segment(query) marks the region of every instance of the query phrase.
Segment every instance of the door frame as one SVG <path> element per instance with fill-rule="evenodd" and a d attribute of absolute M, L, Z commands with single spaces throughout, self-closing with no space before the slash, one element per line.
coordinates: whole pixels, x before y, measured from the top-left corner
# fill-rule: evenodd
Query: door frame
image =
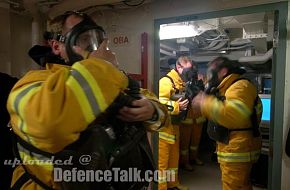
<path fill-rule="evenodd" d="M 199 20 L 246 14 L 262 12 L 274 11 L 275 15 L 275 20 L 279 35 L 273 52 L 272 71 L 272 81 L 271 104 L 271 111 L 270 134 L 269 141 L 270 139 L 270 152 L 268 170 L 268 189 L 272 190 L 281 189 L 282 159 L 283 147 L 284 105 L 285 80 L 286 58 L 287 29 L 288 7 L 288 1 L 273 3 L 232 9 L 203 13 L 181 16 L 167 18 L 157 19 L 154 20 L 154 81 L 159 81 L 160 67 L 160 44 L 159 35 L 160 25 L 164 24 L 189 21 Z M 154 145 L 158 145 L 158 135 L 154 135 L 152 140 L 153 140 Z M 158 96 L 158 83 L 154 83 L 154 91 Z M 158 159 L 158 146 L 155 146 L 154 150 L 154 154 Z"/>

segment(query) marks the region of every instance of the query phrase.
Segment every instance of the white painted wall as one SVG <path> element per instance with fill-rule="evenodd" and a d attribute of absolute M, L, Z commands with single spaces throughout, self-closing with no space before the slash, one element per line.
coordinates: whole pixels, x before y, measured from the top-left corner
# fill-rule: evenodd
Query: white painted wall
<path fill-rule="evenodd" d="M 38 68 L 36 64 L 32 62 L 27 53 L 32 46 L 31 41 L 31 21 L 32 21 L 31 17 L 20 15 L 15 14 L 10 12 L 8 7 L 4 8 L 0 8 L 0 21 L 1 25 L 0 36 L 0 40 L 1 44 L 0 49 L 0 56 L 1 62 L 0 67 L 0 71 L 17 77 L 21 76 L 29 70 L 34 68 Z"/>
<path fill-rule="evenodd" d="M 0 49 L 0 56 L 1 62 L 0 67 L 0 71 L 17 77 L 20 77 L 28 71 L 32 69 L 37 69 L 41 68 L 27 55 L 28 51 L 32 46 L 33 44 L 37 44 L 41 43 L 42 34 L 46 25 L 44 21 L 45 17 L 38 19 L 36 23 L 32 16 L 24 15 L 20 15 L 9 11 L 9 3 L 0 2 L 0 22 L 1 26 L 0 35 L 0 40 L 1 44 Z M 37 25 L 36 27 L 32 27 L 34 22 L 34 26 Z M 34 28 L 35 31 L 32 31 L 32 28 Z"/>
<path fill-rule="evenodd" d="M 38 68 L 37 64 L 32 61 L 28 54 L 28 50 L 32 47 L 32 34 L 31 36 L 32 31 L 31 28 L 32 18 L 27 16 L 19 15 L 15 14 L 11 14 L 10 16 L 11 32 L 10 31 L 11 37 L 10 43 L 11 49 L 11 58 L 10 56 L 11 64 L 11 74 L 18 77 L 22 76 L 29 70 Z"/>
<path fill-rule="evenodd" d="M 110 11 L 105 11 L 92 15 L 95 21 L 104 28 L 110 41 L 110 48 L 117 53 L 117 57 L 119 61 L 121 69 L 123 69 L 130 73 L 141 74 L 141 35 L 143 32 L 147 32 L 149 36 L 149 65 L 150 75 L 149 79 L 152 86 L 153 72 L 153 66 L 152 62 L 153 48 L 153 25 L 152 9 L 150 9 L 150 6 L 145 6 L 140 8 L 130 10 Z M 117 46 L 113 44 L 114 36 L 124 35 L 129 36 L 129 44 L 125 45 L 121 45 Z"/>
<path fill-rule="evenodd" d="M 4 8 L 0 7 L 0 21 L 1 25 L 0 36 L 0 40 L 1 44 L 0 49 L 0 58 L 1 62 L 0 67 L 0 72 L 9 73 L 11 72 L 11 68 L 10 51 L 10 42 L 11 38 L 10 31 L 10 19 L 9 10 L 6 8 Z"/>

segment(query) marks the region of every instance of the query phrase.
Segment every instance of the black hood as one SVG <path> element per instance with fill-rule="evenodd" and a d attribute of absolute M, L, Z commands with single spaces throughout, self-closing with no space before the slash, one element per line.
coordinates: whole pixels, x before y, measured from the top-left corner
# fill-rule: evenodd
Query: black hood
<path fill-rule="evenodd" d="M 51 63 L 64 64 L 64 60 L 62 59 L 58 56 L 52 53 L 52 51 L 51 47 L 38 45 L 35 45 L 28 51 L 28 55 L 39 65 L 43 67 L 45 67 L 46 63 Z"/>

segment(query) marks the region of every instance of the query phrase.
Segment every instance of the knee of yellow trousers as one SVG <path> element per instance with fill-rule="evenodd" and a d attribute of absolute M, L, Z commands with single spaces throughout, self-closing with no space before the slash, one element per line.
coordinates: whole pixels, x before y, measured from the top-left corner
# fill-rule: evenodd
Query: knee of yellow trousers
<path fill-rule="evenodd" d="M 164 183 L 158 183 L 158 190 L 167 190 L 167 182 L 162 182 Z"/>
<path fill-rule="evenodd" d="M 251 190 L 252 188 L 250 180 L 251 163 L 227 163 L 223 164 L 220 164 L 222 175 L 223 190 L 239 190 L 237 189 Z"/>
<path fill-rule="evenodd" d="M 184 135 L 180 137 L 179 141 L 180 149 L 184 149 L 185 150 L 189 148 L 190 144 L 190 137 L 184 136 Z"/>
<path fill-rule="evenodd" d="M 169 158 L 169 162 L 168 160 L 169 166 L 169 167 L 173 168 L 177 167 L 179 158 L 180 151 L 178 141 L 176 141 L 175 144 L 174 144 L 170 147 Z"/>
<path fill-rule="evenodd" d="M 189 155 L 191 160 L 195 159 L 197 157 L 198 147 L 199 146 L 190 146 L 190 154 Z"/>
<path fill-rule="evenodd" d="M 198 145 L 191 145 L 189 149 L 190 149 L 190 152 L 197 152 L 198 150 Z"/>
<path fill-rule="evenodd" d="M 169 158 L 170 145 L 166 142 L 162 140 L 159 140 L 159 144 L 158 161 L 158 169 L 161 170 L 166 170 L 168 166 Z"/>
<path fill-rule="evenodd" d="M 184 165 L 182 164 L 188 164 L 189 162 L 189 151 L 187 150 L 180 150 L 180 156 L 179 160 L 180 164 Z"/>
<path fill-rule="evenodd" d="M 245 185 L 236 184 L 227 182 L 228 181 L 222 181 L 222 189 L 225 190 L 242 190 L 240 189 L 245 190 L 253 190 L 253 189 L 251 184 Z"/>

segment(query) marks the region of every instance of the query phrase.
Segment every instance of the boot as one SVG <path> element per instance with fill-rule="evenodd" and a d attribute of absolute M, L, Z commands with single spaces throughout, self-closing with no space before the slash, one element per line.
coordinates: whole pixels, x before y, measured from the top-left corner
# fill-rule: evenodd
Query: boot
<path fill-rule="evenodd" d="M 183 164 L 185 165 L 181 165 L 180 168 L 186 171 L 194 171 L 194 169 L 192 165 L 188 164 Z"/>
<path fill-rule="evenodd" d="M 169 190 L 189 190 L 189 188 L 180 184 L 177 185 L 177 186 L 170 188 L 166 189 Z"/>
<path fill-rule="evenodd" d="M 200 158 L 196 158 L 190 162 L 192 163 L 192 164 L 200 166 L 204 165 L 204 162 L 199 159 Z"/>

